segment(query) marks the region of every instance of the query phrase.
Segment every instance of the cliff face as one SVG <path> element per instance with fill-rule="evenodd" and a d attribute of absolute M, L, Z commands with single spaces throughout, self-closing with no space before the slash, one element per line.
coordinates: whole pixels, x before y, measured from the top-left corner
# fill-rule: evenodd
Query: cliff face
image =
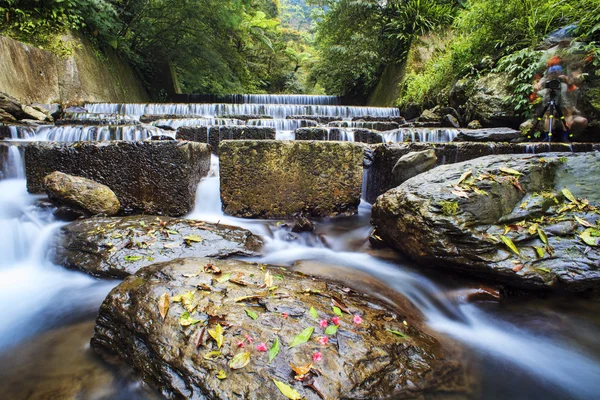
<path fill-rule="evenodd" d="M 90 102 L 144 102 L 149 100 L 147 92 L 129 65 L 113 52 L 100 55 L 87 40 L 78 36 L 68 37 L 76 43 L 74 54 L 67 58 L 61 58 L 50 52 L 30 46 L 0 35 L 0 92 L 5 92 L 22 101 L 29 103 L 67 103 Z"/>

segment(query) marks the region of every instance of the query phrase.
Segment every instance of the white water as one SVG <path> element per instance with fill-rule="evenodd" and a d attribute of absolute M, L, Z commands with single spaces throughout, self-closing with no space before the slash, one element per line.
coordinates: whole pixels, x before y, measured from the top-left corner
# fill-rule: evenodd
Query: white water
<path fill-rule="evenodd" d="M 457 129 L 441 128 L 401 128 L 396 130 L 381 132 L 386 142 L 403 142 L 407 141 L 414 142 L 425 142 L 440 143 L 451 142 L 455 139 L 459 132 Z"/>

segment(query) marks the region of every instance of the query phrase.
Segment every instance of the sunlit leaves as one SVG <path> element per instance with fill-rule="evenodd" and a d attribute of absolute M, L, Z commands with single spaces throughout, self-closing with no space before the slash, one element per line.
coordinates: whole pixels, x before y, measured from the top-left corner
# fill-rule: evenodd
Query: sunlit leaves
<path fill-rule="evenodd" d="M 282 394 L 291 400 L 300 400 L 303 398 L 302 397 L 299 392 L 298 392 L 294 389 L 288 385 L 282 382 L 273 379 L 273 381 Z"/>
<path fill-rule="evenodd" d="M 309 327 L 305 329 L 300 333 L 301 334 L 296 335 L 292 341 L 292 342 L 289 347 L 291 348 L 305 343 L 308 342 L 314 331 L 314 327 Z"/>
<path fill-rule="evenodd" d="M 269 358 L 269 362 L 271 362 L 278 354 L 280 350 L 280 343 L 278 338 L 276 338 L 274 342 L 268 352 Z"/>
<path fill-rule="evenodd" d="M 500 235 L 500 238 L 505 245 L 513 252 L 518 255 L 520 255 L 520 254 L 519 250 L 511 239 L 506 236 L 502 235 Z"/>
<path fill-rule="evenodd" d="M 220 324 L 217 324 L 214 330 L 208 330 L 209 335 L 214 339 L 219 349 L 222 347 L 224 341 L 223 328 Z"/>
<path fill-rule="evenodd" d="M 168 293 L 164 293 L 164 294 L 160 296 L 158 303 L 159 312 L 163 320 L 165 319 L 169 309 L 170 303 L 169 295 Z"/>
<path fill-rule="evenodd" d="M 185 327 L 196 324 L 200 322 L 200 320 L 191 317 L 189 312 L 185 311 L 180 317 L 179 322 L 181 326 Z"/>
<path fill-rule="evenodd" d="M 232 369 L 240 369 L 246 366 L 250 361 L 251 356 L 250 352 L 245 351 L 240 353 L 236 354 L 229 363 L 229 367 Z"/>

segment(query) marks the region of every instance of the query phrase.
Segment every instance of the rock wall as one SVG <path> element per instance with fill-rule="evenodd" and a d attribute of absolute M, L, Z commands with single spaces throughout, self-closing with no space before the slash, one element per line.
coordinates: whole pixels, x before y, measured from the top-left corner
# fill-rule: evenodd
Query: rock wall
<path fill-rule="evenodd" d="M 0 35 L 0 92 L 5 92 L 25 103 L 63 103 L 96 102 L 145 102 L 149 100 L 146 90 L 129 65 L 113 52 L 101 55 L 92 46 L 88 40 L 78 36 L 68 36 L 69 40 L 74 42 L 76 49 L 71 57 L 61 58 L 50 52 L 33 47 Z"/>

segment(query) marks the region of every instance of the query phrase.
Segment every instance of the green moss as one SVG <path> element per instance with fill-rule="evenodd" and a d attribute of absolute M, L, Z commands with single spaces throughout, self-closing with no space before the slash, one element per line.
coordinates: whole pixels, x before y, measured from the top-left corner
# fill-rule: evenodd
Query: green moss
<path fill-rule="evenodd" d="M 442 211 L 443 215 L 450 216 L 457 215 L 460 209 L 459 206 L 458 202 L 454 201 L 441 201 L 440 204 Z"/>

